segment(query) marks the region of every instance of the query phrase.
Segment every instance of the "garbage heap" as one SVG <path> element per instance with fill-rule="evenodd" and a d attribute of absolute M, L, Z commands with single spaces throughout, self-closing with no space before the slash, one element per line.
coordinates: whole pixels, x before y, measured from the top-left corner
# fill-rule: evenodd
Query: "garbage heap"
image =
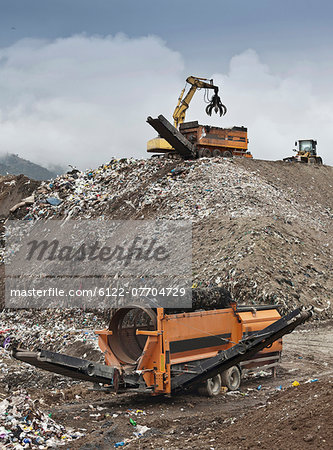
<path fill-rule="evenodd" d="M 71 218 L 86 219 L 92 218 L 111 219 L 187 219 L 193 222 L 193 287 L 223 287 L 230 291 L 239 302 L 281 304 L 284 312 L 300 305 L 314 305 L 319 315 L 326 318 L 331 314 L 332 306 L 329 301 L 333 293 L 333 260 L 332 255 L 333 233 L 332 220 L 333 216 L 332 189 L 333 168 L 328 166 L 312 167 L 305 165 L 290 165 L 280 162 L 238 159 L 204 158 L 194 161 L 181 161 L 155 158 L 148 160 L 114 159 L 96 169 L 84 171 L 72 170 L 66 174 L 43 184 L 35 191 L 33 203 L 20 206 L 11 214 L 10 218 L 22 218 L 27 221 L 53 218 L 67 220 Z"/>
<path fill-rule="evenodd" d="M 57 423 L 51 418 L 51 414 L 47 414 L 39 409 L 40 405 L 38 400 L 33 401 L 26 393 L 17 393 L 16 394 L 0 402 L 0 447 L 3 448 L 56 448 L 59 446 L 66 445 L 71 441 L 83 436 L 81 432 L 68 429 Z"/>

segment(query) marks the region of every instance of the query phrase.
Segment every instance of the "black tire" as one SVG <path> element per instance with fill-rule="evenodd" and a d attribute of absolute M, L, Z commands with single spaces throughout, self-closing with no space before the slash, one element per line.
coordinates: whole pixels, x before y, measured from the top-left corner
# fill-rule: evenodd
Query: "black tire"
<path fill-rule="evenodd" d="M 228 158 L 233 156 L 231 152 L 229 151 L 224 151 L 222 154 L 222 156 L 227 158 L 228 156 Z"/>
<path fill-rule="evenodd" d="M 198 389 L 199 394 L 204 396 L 211 397 L 217 396 L 220 393 L 222 384 L 220 375 L 216 375 L 215 377 L 209 379 L 202 383 L 202 384 Z"/>
<path fill-rule="evenodd" d="M 317 159 L 317 164 L 322 165 L 323 163 L 322 159 L 323 158 L 319 157 Z"/>
<path fill-rule="evenodd" d="M 240 369 L 236 366 L 232 366 L 232 367 L 225 371 L 221 374 L 222 381 L 222 385 L 227 387 L 229 391 L 231 391 L 238 390 L 240 386 L 241 380 L 241 374 Z"/>
<path fill-rule="evenodd" d="M 315 157 L 310 157 L 308 162 L 310 163 L 308 164 L 316 164 L 317 162 Z"/>
<path fill-rule="evenodd" d="M 211 149 L 210 151 L 208 148 L 203 148 L 199 150 L 199 154 L 203 155 L 200 157 L 211 157 L 212 155 Z"/>
<path fill-rule="evenodd" d="M 219 149 L 214 149 L 213 152 L 213 156 L 216 157 L 221 157 L 222 155 L 222 151 Z"/>

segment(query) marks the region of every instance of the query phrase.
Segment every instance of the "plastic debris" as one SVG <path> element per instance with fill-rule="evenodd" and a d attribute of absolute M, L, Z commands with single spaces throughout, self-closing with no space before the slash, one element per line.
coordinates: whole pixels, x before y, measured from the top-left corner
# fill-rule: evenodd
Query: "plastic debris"
<path fill-rule="evenodd" d="M 292 386 L 296 387 L 300 385 L 300 384 L 296 379 L 292 384 Z"/>
<path fill-rule="evenodd" d="M 315 379 L 310 379 L 305 382 L 305 384 L 310 383 L 316 382 L 320 380 L 317 378 L 313 378 Z"/>
<path fill-rule="evenodd" d="M 136 421 L 134 421 L 131 417 L 129 420 L 130 424 L 134 426 L 135 428 L 137 425 Z"/>
<path fill-rule="evenodd" d="M 150 429 L 149 427 L 141 425 L 137 425 L 136 430 L 136 431 L 132 433 L 138 438 L 139 438 Z"/>
<path fill-rule="evenodd" d="M 59 199 L 54 197 L 48 197 L 47 199 L 46 197 L 46 202 L 53 206 L 59 206 L 62 202 L 63 201 Z"/>

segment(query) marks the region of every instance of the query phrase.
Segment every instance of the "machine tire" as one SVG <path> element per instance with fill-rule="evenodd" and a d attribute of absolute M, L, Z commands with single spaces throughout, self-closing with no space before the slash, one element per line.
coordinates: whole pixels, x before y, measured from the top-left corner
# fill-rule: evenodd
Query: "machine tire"
<path fill-rule="evenodd" d="M 213 156 L 216 157 L 221 157 L 222 155 L 222 151 L 219 149 L 214 149 L 213 152 Z"/>
<path fill-rule="evenodd" d="M 212 156 L 212 152 L 207 148 L 203 148 L 199 150 L 199 153 L 200 157 L 210 157 Z"/>
<path fill-rule="evenodd" d="M 309 164 L 316 164 L 317 160 L 316 162 L 316 158 L 312 157 L 310 157 L 309 160 Z"/>
<path fill-rule="evenodd" d="M 202 384 L 198 389 L 199 394 L 203 396 L 212 397 L 216 396 L 220 393 L 222 384 L 221 377 L 219 374 L 214 377 L 209 379 L 202 383 Z"/>
<path fill-rule="evenodd" d="M 322 165 L 323 163 L 322 159 L 323 158 L 319 157 L 317 159 L 317 164 Z"/>
<path fill-rule="evenodd" d="M 228 158 L 233 156 L 231 152 L 229 151 L 224 151 L 222 154 L 222 156 L 227 158 L 228 156 Z"/>
<path fill-rule="evenodd" d="M 231 391 L 238 390 L 240 386 L 241 380 L 241 374 L 240 369 L 236 366 L 232 366 L 232 367 L 225 371 L 221 373 L 222 382 L 222 386 L 226 386 L 230 392 Z"/>

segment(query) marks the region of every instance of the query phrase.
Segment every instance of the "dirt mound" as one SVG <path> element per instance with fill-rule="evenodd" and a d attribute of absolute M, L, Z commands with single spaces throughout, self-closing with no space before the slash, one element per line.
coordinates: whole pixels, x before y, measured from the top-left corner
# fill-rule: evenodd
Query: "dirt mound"
<path fill-rule="evenodd" d="M 7 217 L 11 208 L 20 202 L 25 198 L 30 196 L 40 184 L 40 181 L 32 180 L 23 175 L 7 175 L 5 176 L 0 176 L 0 219 Z"/>
<path fill-rule="evenodd" d="M 268 303 L 281 304 L 285 311 L 299 305 L 314 305 L 318 314 L 323 317 L 329 317 L 332 311 L 330 301 L 333 291 L 332 249 L 333 231 L 332 225 L 333 209 L 332 187 L 333 183 L 333 168 L 328 166 L 312 166 L 279 162 L 238 159 L 202 159 L 195 161 L 171 161 L 166 159 L 138 160 L 115 160 L 95 170 L 83 172 L 74 171 L 47 183 L 43 183 L 36 192 L 36 201 L 26 212 L 26 219 L 45 218 L 92 218 L 101 216 L 114 219 L 187 219 L 193 222 L 193 281 L 199 287 L 221 286 L 231 290 L 237 300 L 246 303 Z M 55 199 L 56 206 L 49 203 L 50 199 Z"/>
<path fill-rule="evenodd" d="M 241 449 L 259 448 L 264 449 L 279 448 L 300 450 L 317 448 L 324 449 L 331 448 L 333 437 L 333 430 L 332 426 L 333 418 L 331 405 L 333 400 L 333 384 L 329 382 L 315 382 L 289 389 L 277 395 L 263 407 L 255 410 L 243 417 L 241 421 L 237 421 L 222 432 L 215 434 L 215 445 L 230 449 Z M 204 442 L 205 438 L 200 437 L 200 448 L 206 448 Z"/>

